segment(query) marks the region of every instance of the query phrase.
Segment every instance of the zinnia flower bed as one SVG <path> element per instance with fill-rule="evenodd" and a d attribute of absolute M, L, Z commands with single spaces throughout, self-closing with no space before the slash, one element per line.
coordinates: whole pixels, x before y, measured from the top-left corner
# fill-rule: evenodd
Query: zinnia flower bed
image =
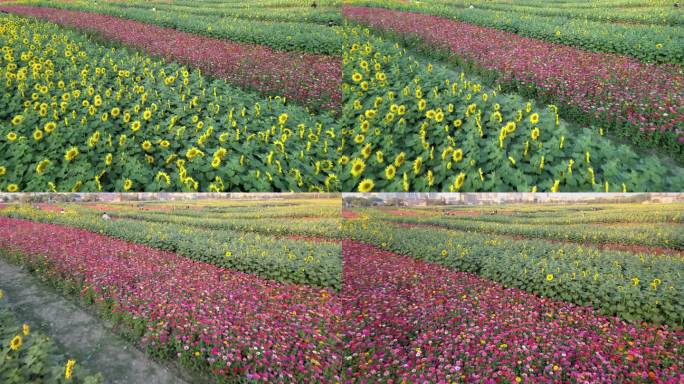
<path fill-rule="evenodd" d="M 37 17 L 61 25 L 97 33 L 103 37 L 166 59 L 200 68 L 206 73 L 223 78 L 232 83 L 244 88 L 276 96 L 283 96 L 317 108 L 330 109 L 338 109 L 340 101 L 341 60 L 337 57 L 296 52 L 283 52 L 259 45 L 238 43 L 182 32 L 177 30 L 101 14 L 42 7 L 12 6 L 1 6 L 1 10 L 25 16 Z"/>
<path fill-rule="evenodd" d="M 539 383 L 566 382 L 644 382 L 677 383 L 684 380 L 684 333 L 664 327 L 630 325 L 615 318 L 602 316 L 590 309 L 540 297 L 515 289 L 510 289 L 468 273 L 455 272 L 443 267 L 396 254 L 354 241 L 345 241 L 342 246 L 345 263 L 345 296 L 355 299 L 351 308 L 347 307 L 346 317 L 355 319 L 353 336 L 348 342 L 356 369 L 347 373 L 361 380 L 384 382 L 437 383 L 466 382 L 516 382 Z"/>
<path fill-rule="evenodd" d="M 497 72 L 500 82 L 522 93 L 532 94 L 544 100 L 552 100 L 562 104 L 565 116 L 587 124 L 604 124 L 603 128 L 614 130 L 620 135 L 628 138 L 637 146 L 659 146 L 680 157 L 684 148 L 684 78 L 681 67 L 674 65 L 657 65 L 642 63 L 636 59 L 612 54 L 591 52 L 576 48 L 524 37 L 508 32 L 478 26 L 432 15 L 372 8 L 346 6 L 342 9 L 345 17 L 352 21 L 412 38 L 417 36 L 426 44 L 447 50 L 480 68 Z"/>
<path fill-rule="evenodd" d="M 237 377 L 243 382 L 255 381 L 284 382 L 329 382 L 339 369 L 340 356 L 335 334 L 330 332 L 339 318 L 339 308 L 330 300 L 331 292 L 302 285 L 286 284 L 261 279 L 252 275 L 220 268 L 163 251 L 78 229 L 14 219 L 0 218 L 0 248 L 25 254 L 21 259 L 22 263 L 32 264 L 53 280 L 72 282 L 84 298 L 110 309 L 108 316 L 129 326 L 131 335 L 156 355 L 178 359 L 182 364 L 220 376 Z"/>

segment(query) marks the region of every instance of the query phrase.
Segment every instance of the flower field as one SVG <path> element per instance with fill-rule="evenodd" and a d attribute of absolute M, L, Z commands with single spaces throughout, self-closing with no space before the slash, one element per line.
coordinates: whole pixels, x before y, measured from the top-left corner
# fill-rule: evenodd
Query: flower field
<path fill-rule="evenodd" d="M 117 330 L 152 356 L 179 364 L 182 369 L 214 382 L 437 383 L 494 381 L 507 382 L 677 382 L 683 379 L 681 297 L 681 254 L 638 253 L 556 241 L 536 236 L 509 237 L 484 231 L 426 228 L 426 223 L 390 219 L 458 219 L 460 211 L 433 209 L 357 209 L 340 212 L 339 199 L 272 199 L 262 200 L 90 203 L 7 205 L 0 210 L 0 256 L 24 267 L 58 290 L 97 310 L 98 315 L 117 325 Z M 580 208 L 514 206 L 501 215 L 487 215 L 489 206 L 466 216 L 474 222 L 479 216 L 515 221 L 560 223 L 587 216 L 589 225 L 599 227 L 599 207 L 609 217 L 616 214 L 615 207 L 599 205 Z M 663 205 L 651 208 L 647 221 L 680 225 L 677 207 Z M 325 274 L 323 264 L 337 260 L 338 285 L 322 283 L 311 276 Z M 636 206 L 623 206 L 628 219 L 611 223 L 635 223 L 642 214 Z M 300 280 L 298 259 L 312 256 Z M 111 221 L 99 217 L 106 211 Z"/>
<path fill-rule="evenodd" d="M 503 214 L 489 213 L 501 207 L 489 207 L 470 209 L 477 215 L 450 215 L 428 209 L 429 215 L 399 216 L 394 212 L 371 209 L 355 220 L 345 220 L 344 232 L 351 238 L 453 269 L 477 274 L 507 286 L 584 306 L 593 306 L 606 315 L 617 316 L 629 321 L 646 321 L 680 327 L 684 326 L 684 284 L 682 272 L 684 251 L 684 227 L 681 223 L 681 203 L 646 207 L 623 205 L 601 207 L 587 206 L 576 207 L 565 205 L 550 212 L 536 211 L 529 218 L 525 213 L 525 205 Z M 591 218 L 610 213 L 623 215 L 623 220 L 606 223 Z M 638 220 L 647 208 L 653 221 L 643 224 Z"/>
<path fill-rule="evenodd" d="M 164 62 L 121 48 L 111 48 L 94 42 L 83 35 L 47 23 L 11 16 L 4 16 L 0 19 L 4 52 L 2 69 L 6 91 L 3 101 L 0 130 L 0 188 L 4 191 L 198 191 L 339 190 L 334 171 L 337 159 L 336 124 L 331 112 L 315 114 L 280 97 L 265 98 L 239 89 L 223 80 L 208 78 L 199 71 Z"/>
<path fill-rule="evenodd" d="M 684 170 L 654 156 L 646 157 L 623 145 L 619 145 L 603 136 L 600 130 L 581 129 L 559 118 L 557 105 L 542 106 L 514 94 L 502 93 L 499 88 L 490 88 L 475 77 L 463 72 L 455 73 L 445 65 L 432 64 L 412 55 L 396 44 L 375 36 L 366 29 L 348 27 L 345 31 L 349 45 L 344 57 L 343 91 L 345 100 L 343 118 L 352 129 L 347 132 L 350 148 L 347 169 L 341 178 L 343 190 L 371 191 L 555 191 L 610 191 L 617 192 L 650 190 L 677 191 L 684 189 Z"/>

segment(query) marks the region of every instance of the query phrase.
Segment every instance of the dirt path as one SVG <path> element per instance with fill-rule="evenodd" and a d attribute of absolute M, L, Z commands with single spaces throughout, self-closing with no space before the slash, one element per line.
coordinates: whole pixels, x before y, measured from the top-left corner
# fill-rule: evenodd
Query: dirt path
<path fill-rule="evenodd" d="M 42 331 L 52 338 L 74 357 L 78 363 L 88 367 L 93 372 L 101 372 L 106 382 L 115 384 L 154 383 L 164 384 L 169 383 L 185 383 L 175 373 L 153 361 L 143 353 L 115 334 L 102 322 L 70 301 L 53 292 L 25 270 L 0 259 L 0 288 L 7 293 L 6 297 L 19 319 Z"/>

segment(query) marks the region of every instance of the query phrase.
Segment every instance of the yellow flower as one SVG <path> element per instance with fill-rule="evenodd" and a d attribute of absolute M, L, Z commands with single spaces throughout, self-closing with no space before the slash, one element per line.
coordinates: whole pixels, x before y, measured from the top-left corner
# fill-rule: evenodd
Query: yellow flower
<path fill-rule="evenodd" d="M 141 127 L 141 122 L 137 120 L 131 123 L 131 130 L 135 132 L 139 130 Z"/>
<path fill-rule="evenodd" d="M 44 128 L 45 132 L 49 134 L 53 132 L 54 131 L 56 127 L 56 123 L 54 122 L 49 122 L 45 124 Z"/>
<path fill-rule="evenodd" d="M 395 158 L 394 163 L 395 167 L 400 167 L 403 163 L 405 159 L 405 155 L 406 156 L 404 152 L 400 152 Z"/>
<path fill-rule="evenodd" d="M 18 192 L 19 188 L 17 184 L 9 184 L 7 187 L 8 192 Z"/>
<path fill-rule="evenodd" d="M 360 176 L 363 172 L 365 168 L 365 162 L 361 159 L 357 158 L 352 161 L 351 172 L 351 174 L 355 177 L 356 177 Z"/>
<path fill-rule="evenodd" d="M 462 149 L 458 148 L 460 149 L 455 150 L 452 155 L 452 159 L 456 162 L 460 162 L 463 158 L 463 153 Z"/>
<path fill-rule="evenodd" d="M 521 377 L 517 376 L 516 375 L 515 382 L 518 383 L 522 382 L 523 379 Z"/>
<path fill-rule="evenodd" d="M 443 249 L 441 252 L 442 257 L 446 257 L 448 253 L 446 249 Z"/>
<path fill-rule="evenodd" d="M 69 359 L 66 364 L 65 369 L 65 379 L 67 380 L 71 379 L 73 373 L 73 369 L 76 363 L 76 361 L 71 359 Z"/>
<path fill-rule="evenodd" d="M 48 166 L 50 162 L 48 159 L 44 159 L 37 164 L 36 168 L 36 172 L 40 174 L 42 174 L 45 170 L 47 166 Z"/>
<path fill-rule="evenodd" d="M 149 120 L 151 117 L 152 116 L 152 112 L 148 109 L 146 109 L 143 113 L 143 119 L 145 120 Z"/>
<path fill-rule="evenodd" d="M 120 109 L 117 107 L 113 107 L 115 108 L 112 108 L 110 113 L 113 118 L 116 118 L 120 113 Z"/>
<path fill-rule="evenodd" d="M 514 122 L 508 122 L 505 127 L 505 132 L 508 134 L 515 132 L 516 128 L 516 123 Z"/>
<path fill-rule="evenodd" d="M 12 118 L 11 123 L 15 126 L 21 124 L 24 118 L 22 115 L 17 115 Z"/>
<path fill-rule="evenodd" d="M 23 336 L 28 336 L 30 332 L 30 328 L 28 324 L 23 324 L 22 329 L 22 333 L 25 335 Z"/>
<path fill-rule="evenodd" d="M 14 132 L 9 132 L 6 136 L 7 140 L 11 142 L 15 141 L 17 138 L 17 134 Z"/>
<path fill-rule="evenodd" d="M 539 115 L 536 113 L 534 113 L 530 115 L 530 122 L 533 124 L 537 124 L 539 121 Z"/>
<path fill-rule="evenodd" d="M 453 123 L 454 127 L 458 128 L 462 126 L 462 121 L 461 119 L 457 119 L 453 121 Z"/>
<path fill-rule="evenodd" d="M 149 140 L 145 140 L 141 145 L 141 146 L 143 150 L 148 151 L 152 148 L 152 144 Z"/>
<path fill-rule="evenodd" d="M 288 116 L 285 112 L 278 117 L 278 121 L 280 125 L 284 125 L 286 122 L 288 118 Z"/>
<path fill-rule="evenodd" d="M 639 281 L 638 277 L 633 277 L 632 280 L 633 285 L 635 286 L 639 284 L 640 280 Z"/>
<path fill-rule="evenodd" d="M 165 149 L 169 147 L 170 146 L 170 142 L 166 140 L 163 140 L 159 143 L 161 147 Z"/>
<path fill-rule="evenodd" d="M 79 153 L 79 151 L 77 147 L 72 147 L 66 151 L 65 156 L 64 155 L 65 160 L 70 161 L 74 159 Z"/>
<path fill-rule="evenodd" d="M 346 165 L 349 161 L 349 157 L 348 157 L 345 155 L 344 155 L 340 157 L 338 161 L 341 165 Z"/>
<path fill-rule="evenodd" d="M 459 190 L 462 186 L 465 178 L 465 173 L 461 172 L 456 178 L 453 184 L 453 190 L 455 191 Z"/>
<path fill-rule="evenodd" d="M 354 142 L 358 144 L 360 144 L 364 142 L 365 138 L 363 134 L 357 134 L 354 139 Z"/>
<path fill-rule="evenodd" d="M 225 253 L 225 257 L 230 257 L 232 256 L 232 252 L 230 251 L 226 251 Z"/>
<path fill-rule="evenodd" d="M 0 176 L 2 176 L 6 174 L 6 169 L 7 171 L 6 167 L 2 166 L 0 166 Z"/>
<path fill-rule="evenodd" d="M 358 83 L 359 82 L 362 80 L 362 75 L 360 73 L 356 72 L 354 72 L 354 74 L 352 76 L 353 81 Z"/>
<path fill-rule="evenodd" d="M 550 282 L 551 281 L 554 279 L 554 275 L 552 274 L 547 274 L 546 279 L 546 280 Z"/>
<path fill-rule="evenodd" d="M 11 340 L 10 344 L 10 348 L 15 351 L 21 348 L 22 344 L 23 344 L 21 336 L 17 335 Z"/>
<path fill-rule="evenodd" d="M 385 175 L 387 179 L 387 180 L 391 180 L 395 177 L 396 173 L 396 169 L 394 165 L 390 164 L 385 170 Z"/>
<path fill-rule="evenodd" d="M 663 44 L 659 43 L 657 43 L 655 47 L 657 48 L 655 49 L 661 49 L 663 48 Z"/>
<path fill-rule="evenodd" d="M 33 137 L 35 141 L 39 141 L 43 138 L 43 134 L 42 130 L 38 129 L 33 132 Z"/>
<path fill-rule="evenodd" d="M 531 136 L 532 140 L 537 140 L 540 134 L 540 132 L 539 128 L 535 127 L 531 132 Z"/>
<path fill-rule="evenodd" d="M 123 186 L 125 191 L 126 191 L 130 190 L 133 184 L 132 180 L 130 179 L 126 179 Z"/>
<path fill-rule="evenodd" d="M 371 192 L 374 186 L 374 182 L 370 179 L 365 179 L 359 184 L 358 191 L 361 192 Z"/>

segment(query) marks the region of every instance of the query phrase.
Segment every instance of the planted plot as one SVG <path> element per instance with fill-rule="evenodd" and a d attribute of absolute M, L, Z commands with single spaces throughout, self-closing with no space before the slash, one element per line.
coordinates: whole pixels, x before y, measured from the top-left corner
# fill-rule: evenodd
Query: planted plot
<path fill-rule="evenodd" d="M 684 281 L 681 272 L 684 262 L 681 252 L 668 255 L 657 255 L 647 252 L 603 250 L 592 247 L 590 240 L 583 244 L 568 244 L 521 238 L 514 239 L 489 233 L 477 226 L 461 231 L 431 228 L 392 226 L 381 220 L 375 220 L 366 215 L 358 219 L 346 220 L 344 226 L 345 234 L 352 239 L 369 243 L 385 249 L 460 271 L 475 273 L 509 287 L 519 288 L 540 295 L 599 309 L 603 314 L 620 317 L 629 321 L 645 321 L 681 327 L 684 323 Z M 682 250 L 677 239 L 673 247 Z M 655 229 L 649 235 L 657 239 Z M 601 231 L 596 227 L 594 235 Z M 526 233 L 535 237 L 537 233 Z"/>
<path fill-rule="evenodd" d="M 5 47 L 0 71 L 6 79 L 1 117 L 6 123 L 0 124 L 0 188 L 4 191 L 163 191 L 284 190 L 323 191 L 340 189 L 335 171 L 337 162 L 337 130 L 332 114 L 315 115 L 278 97 L 266 99 L 237 89 L 222 80 L 211 80 L 199 72 L 120 49 L 97 44 L 81 35 L 49 24 L 6 15 L 0 19 L 2 43 Z"/>
<path fill-rule="evenodd" d="M 411 42 L 426 50 L 440 50 L 451 59 L 472 69 L 509 90 L 550 103 L 558 104 L 564 118 L 587 125 L 594 125 L 600 133 L 610 132 L 632 142 L 637 147 L 656 147 L 678 161 L 682 159 L 684 112 L 684 81 L 680 65 L 664 65 L 646 64 L 629 57 L 593 52 L 539 40 L 525 38 L 515 34 L 430 15 L 369 8 L 345 7 L 344 14 L 350 21 L 391 33 L 400 40 Z"/>
<path fill-rule="evenodd" d="M 678 191 L 684 189 L 684 169 L 668 165 L 654 156 L 648 157 L 636 153 L 625 145 L 617 145 L 595 131 L 578 128 L 561 119 L 556 105 L 539 106 L 516 95 L 489 88 L 467 73 L 453 73 L 445 65 L 434 65 L 412 55 L 397 45 L 372 35 L 368 30 L 350 27 L 344 30 L 348 44 L 344 57 L 343 97 L 345 101 L 343 112 L 344 125 L 352 127 L 346 131 L 342 174 L 340 178 L 344 190 L 369 191 L 569 191 Z"/>
<path fill-rule="evenodd" d="M 10 207 L 0 211 L 3 216 L 26 219 L 75 227 L 179 254 L 188 258 L 218 266 L 255 274 L 270 279 L 339 289 L 341 274 L 340 245 L 307 242 L 293 239 L 277 238 L 267 234 L 311 234 L 288 230 L 278 232 L 265 229 L 254 229 L 255 224 L 242 226 L 253 230 L 249 232 L 234 230 L 240 226 L 227 224 L 223 226 L 203 224 L 199 219 L 175 220 L 171 218 L 152 221 L 117 218 L 118 213 L 109 211 L 116 220 L 102 220 L 100 214 L 68 209 L 62 214 L 33 209 L 26 207 Z M 264 234 L 255 234 L 251 232 L 260 232 Z"/>

